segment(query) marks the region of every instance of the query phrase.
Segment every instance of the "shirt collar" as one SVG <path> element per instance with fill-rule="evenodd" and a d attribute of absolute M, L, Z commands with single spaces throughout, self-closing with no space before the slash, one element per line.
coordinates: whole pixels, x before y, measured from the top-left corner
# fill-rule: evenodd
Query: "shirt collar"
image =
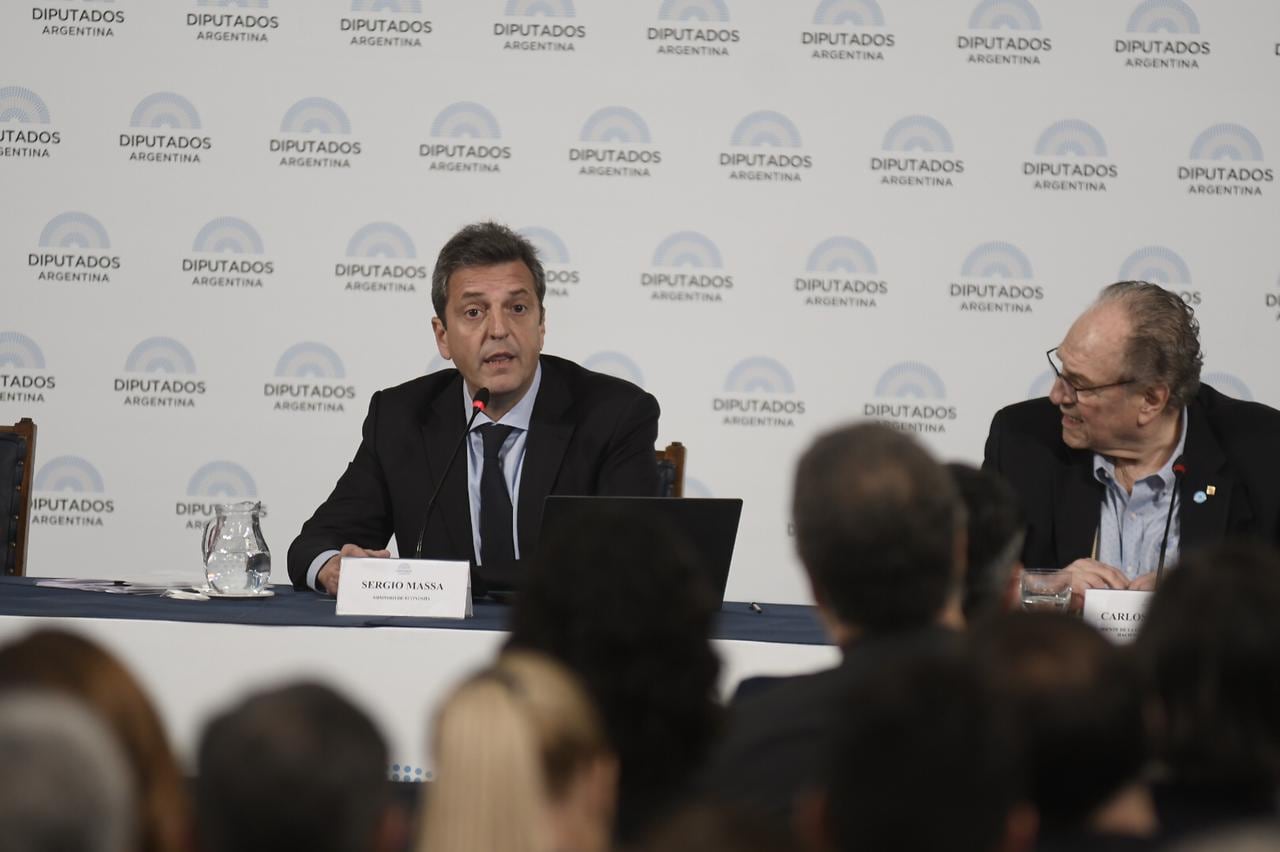
<path fill-rule="evenodd" d="M 1180 428 L 1179 439 L 1175 448 L 1163 467 L 1159 470 L 1140 481 L 1147 481 L 1157 478 L 1166 486 L 1171 485 L 1174 479 L 1173 465 L 1180 459 L 1184 452 L 1189 416 L 1188 408 L 1184 406 L 1180 419 Z M 1115 464 L 1108 456 L 1094 452 L 1093 457 L 1095 478 L 1104 484 L 1115 479 Z"/>
<path fill-rule="evenodd" d="M 481 427 L 495 422 L 510 426 L 522 431 L 528 431 L 535 400 L 540 387 L 541 377 L 541 364 L 539 360 L 531 386 L 519 402 L 497 421 L 490 419 L 487 413 L 482 413 L 473 424 L 472 431 Z M 472 397 L 464 379 L 462 386 L 466 416 L 470 418 L 472 407 Z"/>

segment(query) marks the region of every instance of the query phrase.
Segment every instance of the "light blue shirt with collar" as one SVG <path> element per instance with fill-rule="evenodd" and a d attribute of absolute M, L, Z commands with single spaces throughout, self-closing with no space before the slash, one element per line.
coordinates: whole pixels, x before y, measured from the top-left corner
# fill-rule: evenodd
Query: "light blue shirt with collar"
<path fill-rule="evenodd" d="M 539 362 L 528 392 L 497 421 L 492 421 L 485 412 L 478 416 L 470 431 L 468 443 L 468 493 L 475 562 L 480 563 L 480 482 L 484 464 L 483 438 L 478 429 L 493 423 L 514 427 L 505 439 L 500 454 L 504 477 L 512 503 L 512 531 L 515 559 L 521 556 L 518 532 L 518 496 L 531 416 L 540 386 L 542 370 Z M 467 418 L 471 413 L 473 396 L 463 381 L 463 402 Z"/>
<path fill-rule="evenodd" d="M 1098 535 L 1098 560 L 1117 569 L 1131 580 L 1157 569 L 1166 520 L 1169 516 L 1170 501 L 1177 499 L 1173 486 L 1175 481 L 1173 465 L 1183 455 L 1186 439 L 1188 413 L 1185 407 L 1181 414 L 1179 440 L 1168 461 L 1160 470 L 1135 482 L 1131 493 L 1115 480 L 1115 463 L 1103 454 L 1094 453 L 1094 475 L 1104 488 Z M 1180 543 L 1180 519 L 1176 510 L 1170 521 L 1165 562 L 1166 566 L 1176 561 Z"/>
<path fill-rule="evenodd" d="M 484 413 L 478 416 L 469 434 L 468 447 L 468 492 L 474 556 L 478 564 L 480 560 L 479 509 L 480 505 L 480 480 L 484 463 L 483 438 L 477 431 L 480 427 L 494 422 L 514 427 L 512 432 L 507 436 L 500 452 L 504 475 L 513 506 L 512 514 L 514 553 L 516 559 L 520 558 L 520 547 L 518 535 L 518 493 L 531 416 L 540 385 L 542 370 L 539 362 L 530 387 L 521 400 L 498 421 L 493 421 Z M 318 555 L 309 567 L 307 578 L 308 586 L 324 592 L 318 584 L 318 574 L 326 562 L 341 551 L 327 550 Z M 473 396 L 463 381 L 464 417 L 470 419 Z"/>

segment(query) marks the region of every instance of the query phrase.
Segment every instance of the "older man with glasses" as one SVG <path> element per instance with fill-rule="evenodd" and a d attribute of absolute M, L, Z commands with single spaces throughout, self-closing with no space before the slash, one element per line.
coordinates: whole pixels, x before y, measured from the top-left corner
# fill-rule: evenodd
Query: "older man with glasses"
<path fill-rule="evenodd" d="M 1071 576 L 1073 608 L 1079 608 L 1088 588 L 1150 590 L 1181 551 L 1236 535 L 1253 535 L 1280 543 L 1280 412 L 1265 405 L 1233 399 L 1200 382 L 1202 358 L 1194 312 L 1174 293 L 1144 281 L 1111 284 L 1074 323 L 1061 343 L 1046 353 L 1056 376 L 1049 396 L 1002 408 L 992 420 L 983 466 L 1006 476 L 1020 496 L 1029 523 L 1022 561 L 1030 568 L 1059 568 Z"/>

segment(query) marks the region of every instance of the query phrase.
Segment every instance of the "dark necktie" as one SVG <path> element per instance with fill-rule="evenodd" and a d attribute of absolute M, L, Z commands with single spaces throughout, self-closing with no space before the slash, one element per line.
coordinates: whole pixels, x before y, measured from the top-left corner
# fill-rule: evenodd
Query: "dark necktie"
<path fill-rule="evenodd" d="M 513 514 L 511 497 L 508 491 L 499 454 L 504 442 L 514 427 L 505 425 L 490 424 L 479 428 L 483 440 L 484 458 L 480 482 L 480 514 L 481 565 L 490 565 L 514 562 L 513 525 Z"/>

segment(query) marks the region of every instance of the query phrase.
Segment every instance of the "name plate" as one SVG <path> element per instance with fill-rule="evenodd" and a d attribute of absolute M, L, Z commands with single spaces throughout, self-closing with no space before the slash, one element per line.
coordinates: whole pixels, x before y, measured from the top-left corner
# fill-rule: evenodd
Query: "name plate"
<path fill-rule="evenodd" d="M 473 615 L 469 563 L 464 561 L 344 557 L 341 561 L 340 579 L 336 603 L 336 615 L 398 616 L 460 619 Z"/>
<path fill-rule="evenodd" d="M 1133 641 L 1141 628 L 1153 593 L 1145 591 L 1094 589 L 1086 589 L 1084 599 L 1083 620 L 1116 643 L 1124 644 Z"/>

